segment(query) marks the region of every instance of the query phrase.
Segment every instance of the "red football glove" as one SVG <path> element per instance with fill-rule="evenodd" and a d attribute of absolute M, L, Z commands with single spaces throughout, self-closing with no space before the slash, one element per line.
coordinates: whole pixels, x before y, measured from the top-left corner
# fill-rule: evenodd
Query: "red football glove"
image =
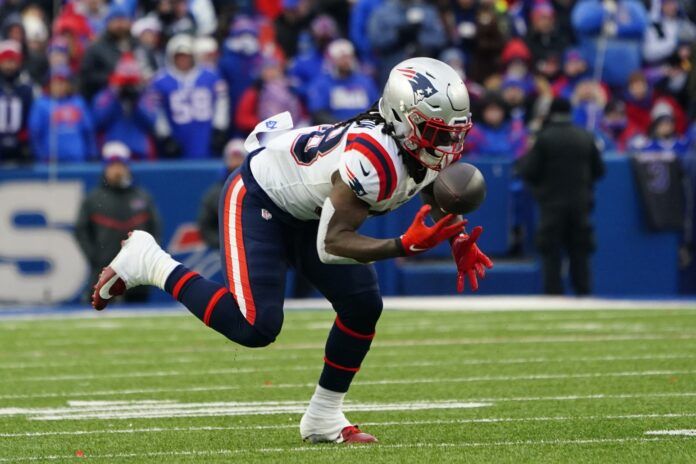
<path fill-rule="evenodd" d="M 481 278 L 485 277 L 485 268 L 493 268 L 493 263 L 478 247 L 475 242 L 479 237 L 484 229 L 480 226 L 476 226 L 470 234 L 461 234 L 452 240 L 452 250 L 458 272 L 457 277 L 457 291 L 461 293 L 464 289 L 465 285 L 465 276 L 467 276 L 471 287 L 474 292 L 478 289 L 478 283 L 477 276 Z"/>
<path fill-rule="evenodd" d="M 431 227 L 427 226 L 425 222 L 426 217 L 431 209 L 431 205 L 423 205 L 416 215 L 413 222 L 406 232 L 400 238 L 404 252 L 408 256 L 423 252 L 456 235 L 462 232 L 466 223 L 465 221 L 460 221 L 450 224 L 451 220 L 455 217 L 452 213 L 443 217 Z"/>

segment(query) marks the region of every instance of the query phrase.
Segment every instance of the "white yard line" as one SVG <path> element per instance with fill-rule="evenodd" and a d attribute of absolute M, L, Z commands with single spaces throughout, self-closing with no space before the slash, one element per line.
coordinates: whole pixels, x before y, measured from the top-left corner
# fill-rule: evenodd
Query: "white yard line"
<path fill-rule="evenodd" d="M 528 417 L 499 417 L 468 419 L 449 419 L 398 421 L 366 421 L 360 422 L 361 426 L 391 427 L 433 425 L 497 424 L 535 422 L 558 422 L 607 420 L 612 421 L 631 420 L 687 418 L 696 417 L 696 413 L 654 413 L 652 414 L 598 415 L 584 416 L 550 416 Z M 27 432 L 13 433 L 0 433 L 0 438 L 29 438 L 59 436 L 106 435 L 113 434 L 133 434 L 171 432 L 191 432 L 265 430 L 294 429 L 298 427 L 298 423 L 288 424 L 237 426 L 201 426 L 179 427 L 154 427 L 115 429 Z M 678 430 L 676 431 L 650 431 L 645 434 L 664 435 L 676 435 L 683 434 L 678 432 L 696 432 L 688 430 Z"/>
<path fill-rule="evenodd" d="M 627 437 L 625 438 L 599 438 L 577 439 L 533 440 L 474 442 L 444 443 L 425 443 L 421 442 L 398 444 L 381 444 L 373 446 L 305 446 L 289 448 L 263 448 L 204 450 L 189 450 L 137 453 L 87 454 L 83 457 L 90 459 L 156 458 L 163 457 L 191 456 L 200 457 L 263 453 L 312 452 L 326 453 L 333 455 L 338 452 L 356 453 L 374 451 L 386 449 L 446 449 L 527 446 L 597 445 L 623 443 L 652 443 L 664 441 L 674 441 L 674 438 L 656 437 Z M 74 460 L 76 455 L 49 455 L 47 456 L 35 456 L 0 458 L 0 462 Z"/>
<path fill-rule="evenodd" d="M 213 402 L 189 403 L 167 401 L 103 402 L 93 403 L 88 401 L 77 404 L 69 401 L 67 407 L 40 408 L 0 408 L 0 417 L 24 416 L 29 420 L 41 421 L 111 419 L 146 419 L 159 418 L 192 417 L 245 416 L 289 414 L 303 414 L 308 404 L 304 401 Z M 467 409 L 489 407 L 491 403 L 480 403 L 453 401 L 420 401 L 418 402 L 369 403 L 346 403 L 343 408 L 347 412 L 367 412 L 439 410 L 444 409 Z"/>
<path fill-rule="evenodd" d="M 410 367 L 484 365 L 532 364 L 541 363 L 596 362 L 635 361 L 695 359 L 696 355 L 675 354 L 624 356 L 596 356 L 561 358 L 545 357 L 498 359 L 459 359 L 451 361 L 418 361 L 398 363 L 369 362 L 374 358 L 378 359 L 385 353 L 373 353 L 365 364 L 365 368 L 373 369 Z M 170 364 L 200 364 L 200 358 L 192 357 L 190 358 L 171 358 L 155 361 L 148 359 L 125 360 L 116 358 L 109 358 L 99 361 L 99 366 L 123 366 L 156 364 L 160 366 Z M 48 362 L 44 363 L 16 363 L 0 364 L 0 370 L 44 369 L 84 366 L 85 361 L 72 361 L 63 363 Z M 247 368 L 226 368 L 236 373 L 241 369 L 245 372 L 266 372 L 270 370 L 293 371 L 316 370 L 318 363 L 314 362 L 303 366 L 270 366 Z M 189 371 L 172 371 L 171 376 L 184 375 L 190 375 L 212 374 L 214 370 L 197 371 L 193 374 Z M 278 354 L 278 360 L 303 359 L 297 355 L 282 356 Z M 245 354 L 243 360 L 234 360 L 233 363 L 253 361 L 257 362 L 258 358 L 247 359 Z M 403 357 L 403 353 L 399 352 L 399 357 Z M 163 376 L 156 374 L 152 376 Z"/>
<path fill-rule="evenodd" d="M 696 436 L 696 429 L 681 429 L 679 430 L 664 430 L 648 431 L 644 433 L 647 435 L 652 435 L 675 436 Z"/>

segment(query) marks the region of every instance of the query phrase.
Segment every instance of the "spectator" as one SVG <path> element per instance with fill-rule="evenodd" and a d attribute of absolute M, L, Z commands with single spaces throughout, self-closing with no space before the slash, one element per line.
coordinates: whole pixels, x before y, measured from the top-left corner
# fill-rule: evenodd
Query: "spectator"
<path fill-rule="evenodd" d="M 682 158 L 688 153 L 690 146 L 690 142 L 689 138 L 678 134 L 676 128 L 674 110 L 672 106 L 663 101 L 656 104 L 651 111 L 651 123 L 647 136 L 638 136 L 631 140 L 630 147 L 631 151 L 648 152 L 665 152 L 672 153 L 681 158 Z"/>
<path fill-rule="evenodd" d="M 290 66 L 288 71 L 291 81 L 296 93 L 305 101 L 307 100 L 307 94 L 308 88 L 313 80 L 321 73 L 329 71 L 325 60 L 328 44 L 338 37 L 338 28 L 333 18 L 327 15 L 320 15 L 313 20 L 311 24 L 311 44 L 303 53 L 296 57 Z"/>
<path fill-rule="evenodd" d="M 559 65 L 565 49 L 567 45 L 565 36 L 561 34 L 558 30 L 555 19 L 555 13 L 551 4 L 545 0 L 537 0 L 532 8 L 531 17 L 531 29 L 526 38 L 526 42 L 531 53 L 535 70 L 548 77 L 555 78 L 559 71 Z"/>
<path fill-rule="evenodd" d="M 93 124 L 88 107 L 82 97 L 74 93 L 71 82 L 72 74 L 68 66 L 60 66 L 51 70 L 51 75 L 49 89 L 49 95 L 44 95 L 35 100 L 32 106 L 29 119 L 29 126 L 30 138 L 35 156 L 42 161 L 60 161 L 83 162 L 92 159 L 96 156 L 96 148 Z"/>
<path fill-rule="evenodd" d="M 365 110 L 378 100 L 379 93 L 374 83 L 369 77 L 358 70 L 358 64 L 352 44 L 348 40 L 338 39 L 330 44 L 327 51 L 327 56 L 329 63 L 329 71 L 322 74 L 313 81 L 308 90 L 308 104 L 314 124 L 329 124 L 350 118 Z"/>
<path fill-rule="evenodd" d="M 607 92 L 600 83 L 588 78 L 579 82 L 576 86 L 571 98 L 571 102 L 573 107 L 572 114 L 573 123 L 590 131 L 593 131 L 597 129 L 601 121 L 604 108 L 608 99 Z"/>
<path fill-rule="evenodd" d="M 163 39 L 166 43 L 171 38 L 179 34 L 194 35 L 197 33 L 197 26 L 194 17 L 189 10 L 187 0 L 161 0 L 157 2 L 156 9 L 154 13 L 161 22 Z"/>
<path fill-rule="evenodd" d="M 681 107 L 685 109 L 689 107 L 688 75 L 692 67 L 691 56 L 691 48 L 692 44 L 696 43 L 696 36 L 684 34 L 680 34 L 680 38 L 676 51 L 661 65 L 646 69 L 646 75 L 651 75 L 656 90 L 661 93 L 672 96 L 678 102 Z"/>
<path fill-rule="evenodd" d="M 689 72 L 687 86 L 688 101 L 690 102 L 688 107 L 689 115 L 692 120 L 696 118 L 696 41 L 690 46 L 689 65 Z"/>
<path fill-rule="evenodd" d="M 501 87 L 502 96 L 508 108 L 512 120 L 520 123 L 526 125 L 530 122 L 533 117 L 533 112 L 534 100 L 530 97 L 529 83 L 521 79 L 513 77 L 506 77 L 503 81 Z"/>
<path fill-rule="evenodd" d="M 71 9 L 65 9 L 55 21 L 53 27 L 54 36 L 53 41 L 59 42 L 61 47 L 66 46 L 70 59 L 70 67 L 73 72 L 78 73 L 85 53 L 85 48 L 89 45 L 89 41 L 92 39 L 90 27 L 84 17 L 74 14 Z"/>
<path fill-rule="evenodd" d="M 680 36 L 689 36 L 693 42 L 696 27 L 686 16 L 678 0 L 654 0 L 651 6 L 650 17 L 651 21 L 648 25 L 643 42 L 643 58 L 649 64 L 657 64 L 663 62 L 677 51 Z"/>
<path fill-rule="evenodd" d="M 552 90 L 555 97 L 559 97 L 567 99 L 571 98 L 575 90 L 576 85 L 581 81 L 590 77 L 590 69 L 587 61 L 580 50 L 576 48 L 571 48 L 566 50 L 564 58 L 563 69 L 562 75 L 553 83 Z"/>
<path fill-rule="evenodd" d="M 216 41 L 211 37 L 196 37 L 194 45 L 194 55 L 196 62 L 200 64 L 200 66 L 211 70 L 217 73 L 219 72 L 218 64 L 219 60 L 218 45 Z"/>
<path fill-rule="evenodd" d="M 508 39 L 506 30 L 498 16 L 498 13 L 493 2 L 488 1 L 479 3 L 476 16 L 476 39 L 472 54 L 470 61 L 472 65 L 470 70 L 471 76 L 474 80 L 485 85 L 487 80 L 499 71 L 500 65 L 500 57 L 503 49 Z"/>
<path fill-rule="evenodd" d="M 579 0 L 574 8 L 572 15 L 573 26 L 584 54 L 592 63 L 599 62 L 603 63 L 601 70 L 602 81 L 606 83 L 612 88 L 620 88 L 625 86 L 631 73 L 639 69 L 641 64 L 641 46 L 647 23 L 647 14 L 643 5 L 640 0 Z M 604 53 L 601 57 L 597 58 L 597 53 Z"/>
<path fill-rule="evenodd" d="M 93 111 L 95 126 L 102 139 L 108 141 L 118 141 L 127 146 L 132 158 L 139 159 L 155 159 L 155 150 L 151 137 L 153 133 L 156 116 L 154 105 L 149 95 L 143 95 L 143 80 L 138 63 L 131 54 L 126 53 L 121 58 L 110 78 L 108 87 L 96 95 L 93 104 Z"/>
<path fill-rule="evenodd" d="M 534 81 L 534 77 L 531 71 L 532 56 L 530 51 L 525 42 L 520 39 L 513 39 L 508 42 L 503 50 L 501 57 L 503 68 L 503 73 L 506 78 L 511 78 L 517 81 L 521 81 L 525 88 L 524 89 L 527 94 L 533 94 L 535 85 Z"/>
<path fill-rule="evenodd" d="M 374 10 L 368 26 L 368 33 L 369 39 L 379 59 L 379 77 L 381 85 L 386 81 L 390 70 L 398 63 L 410 57 L 417 56 L 435 56 L 446 44 L 447 38 L 443 24 L 435 7 L 421 0 L 386 0 L 383 4 Z"/>
<path fill-rule="evenodd" d="M 570 104 L 567 100 L 555 99 L 552 105 L 547 125 L 543 128 L 530 152 L 518 162 L 519 174 L 530 187 L 535 198 L 539 204 L 541 216 L 537 236 L 537 246 L 542 257 L 544 290 L 548 294 L 563 294 L 562 272 L 563 254 L 567 253 L 570 263 L 570 275 L 575 292 L 579 295 L 591 294 L 591 282 L 589 259 L 594 249 L 593 229 L 590 220 L 590 214 L 594 200 L 593 190 L 595 181 L 603 175 L 604 167 L 592 134 L 573 125 L 570 116 Z"/>
<path fill-rule="evenodd" d="M 243 16 L 237 18 L 232 25 L 228 38 L 224 43 L 224 49 L 219 65 L 221 73 L 227 83 L 231 112 L 231 116 L 234 116 L 234 112 L 238 106 L 242 94 L 258 79 L 263 59 L 259 38 L 259 32 L 257 24 L 248 18 Z"/>
<path fill-rule="evenodd" d="M 166 157 L 182 157 L 192 159 L 206 158 L 220 154 L 227 140 L 227 131 L 229 124 L 229 105 L 226 84 L 218 74 L 196 64 L 194 56 L 194 39 L 187 35 L 176 35 L 167 44 L 167 65 L 152 82 L 151 87 L 159 112 L 156 131 L 162 149 L 161 154 Z"/>
<path fill-rule="evenodd" d="M 33 91 L 31 83 L 27 75 L 22 73 L 21 69 L 22 63 L 22 53 L 21 46 L 13 40 L 2 40 L 0 44 L 0 110 L 3 114 L 0 118 L 0 164 L 11 162 L 27 162 L 31 160 L 28 139 L 28 117 L 33 100 Z"/>
<path fill-rule="evenodd" d="M 626 106 L 624 102 L 615 98 L 606 105 L 600 127 L 599 137 L 603 144 L 603 148 L 605 152 L 613 151 L 621 153 L 625 152 L 627 148 L 629 140 L 641 133 L 635 126 L 630 124 L 626 115 Z"/>
<path fill-rule="evenodd" d="M 282 11 L 275 21 L 275 27 L 277 42 L 281 46 L 286 57 L 291 58 L 297 55 L 299 38 L 301 33 L 307 28 L 311 20 L 310 13 L 310 0 L 282 0 Z"/>
<path fill-rule="evenodd" d="M 453 68 L 458 74 L 466 86 L 472 105 L 475 105 L 482 97 L 485 92 L 485 90 L 483 86 L 469 78 L 466 72 L 466 58 L 463 52 L 459 49 L 455 47 L 447 48 L 440 54 L 439 59 Z"/>
<path fill-rule="evenodd" d="M 91 268 L 92 279 L 86 290 L 86 296 L 88 300 L 94 285 L 102 269 L 107 266 L 120 250 L 121 242 L 127 238 L 129 231 L 136 229 L 147 231 L 157 238 L 160 232 L 159 215 L 151 197 L 144 189 L 134 186 L 131 172 L 128 165 L 130 154 L 127 147 L 119 142 L 111 142 L 104 145 L 102 152 L 104 163 L 103 180 L 102 184 L 87 194 L 82 203 L 75 226 L 75 236 Z M 126 292 L 123 298 L 125 302 L 143 302 L 148 300 L 148 287 L 137 287 Z"/>
<path fill-rule="evenodd" d="M 472 50 L 476 47 L 477 31 L 477 14 L 479 6 L 477 0 L 457 0 L 450 2 L 451 6 L 445 10 L 445 24 L 448 29 L 448 33 L 451 42 L 463 50 Z"/>
<path fill-rule="evenodd" d="M 122 53 L 127 52 L 132 52 L 135 47 L 135 43 L 130 34 L 131 23 L 127 10 L 118 6 L 112 6 L 105 19 L 106 28 L 96 41 L 87 49 L 81 66 L 82 88 L 82 93 L 86 100 L 91 101 L 96 94 L 107 86 L 109 77 L 112 73 Z"/>
<path fill-rule="evenodd" d="M 474 125 L 466 140 L 467 144 L 467 150 L 474 155 L 503 157 L 510 159 L 515 159 L 521 156 L 526 148 L 526 132 L 523 124 L 518 121 L 512 121 L 504 100 L 499 94 L 489 93 L 481 101 L 479 107 L 480 120 Z"/>
<path fill-rule="evenodd" d="M 368 33 L 369 20 L 372 14 L 381 4 L 383 0 L 356 0 L 352 8 L 349 21 L 349 37 L 356 49 L 359 59 L 364 63 L 371 65 L 376 61 L 369 38 Z"/>
<path fill-rule="evenodd" d="M 73 8 L 75 13 L 83 16 L 89 25 L 91 31 L 91 35 L 95 36 L 101 34 L 105 27 L 105 20 L 109 12 L 109 5 L 103 0 L 84 0 L 80 1 L 72 2 Z"/>
<path fill-rule="evenodd" d="M 48 30 L 42 18 L 37 15 L 31 14 L 24 17 L 24 25 L 26 33 L 26 55 L 23 61 L 23 66 L 34 83 L 43 83 L 49 71 L 49 67 L 47 55 L 48 35 Z"/>
<path fill-rule="evenodd" d="M 25 44 L 25 31 L 21 14 L 15 13 L 6 17 L 2 23 L 1 28 L 1 35 L 3 39 L 13 40 L 20 44 Z"/>
<path fill-rule="evenodd" d="M 684 112 L 674 98 L 659 93 L 651 89 L 644 74 L 640 70 L 630 76 L 627 91 L 625 92 L 624 99 L 626 103 L 626 111 L 629 122 L 644 134 L 648 132 L 651 121 L 650 113 L 652 109 L 658 102 L 663 101 L 667 103 L 672 107 L 676 123 L 677 132 L 682 134 L 686 131 L 687 121 Z"/>
<path fill-rule="evenodd" d="M 231 139 L 225 147 L 223 154 L 223 158 L 225 165 L 224 170 L 219 180 L 214 183 L 205 193 L 202 199 L 200 207 L 197 221 L 200 233 L 207 246 L 214 249 L 219 248 L 219 230 L 218 232 L 219 199 L 222 188 L 228 176 L 242 164 L 246 156 L 246 152 L 243 139 Z"/>
<path fill-rule="evenodd" d="M 136 45 L 134 51 L 134 55 L 139 65 L 145 80 L 149 81 L 160 68 L 164 66 L 164 56 L 160 49 L 161 24 L 158 18 L 154 15 L 148 15 L 134 22 L 131 28 L 131 34 L 136 40 Z"/>
<path fill-rule="evenodd" d="M 269 57 L 264 60 L 260 79 L 253 85 L 247 89 L 241 97 L 239 105 L 236 110 L 236 126 L 243 135 L 249 134 L 259 122 L 269 117 L 284 111 L 289 111 L 297 128 L 305 123 L 302 107 L 298 97 L 293 93 L 288 81 L 284 76 L 282 64 L 274 58 Z"/>

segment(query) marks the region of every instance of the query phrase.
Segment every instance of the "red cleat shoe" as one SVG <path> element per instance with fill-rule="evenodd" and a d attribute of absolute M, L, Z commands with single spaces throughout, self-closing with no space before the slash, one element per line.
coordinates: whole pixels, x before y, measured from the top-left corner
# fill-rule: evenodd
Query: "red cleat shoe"
<path fill-rule="evenodd" d="M 115 272 L 111 267 L 105 267 L 100 274 L 99 280 L 94 287 L 94 291 L 92 295 L 92 304 L 93 308 L 99 311 L 104 310 L 113 297 L 121 295 L 126 291 L 126 284 Z"/>
<path fill-rule="evenodd" d="M 341 432 L 339 437 L 336 442 L 339 443 L 375 443 L 379 441 L 373 436 L 360 430 L 357 426 L 349 426 L 344 428 Z"/>

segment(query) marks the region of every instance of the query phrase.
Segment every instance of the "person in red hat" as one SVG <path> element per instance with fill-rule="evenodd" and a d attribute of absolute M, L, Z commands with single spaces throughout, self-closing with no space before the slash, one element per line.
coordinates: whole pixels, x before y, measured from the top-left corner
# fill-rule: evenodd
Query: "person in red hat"
<path fill-rule="evenodd" d="M 20 44 L 12 40 L 0 41 L 0 111 L 4 113 L 0 119 L 0 163 L 15 162 L 25 162 L 30 160 L 31 154 L 29 149 L 27 128 L 28 116 L 33 100 L 33 91 L 31 83 L 27 75 L 21 72 L 22 62 L 22 52 Z"/>
<path fill-rule="evenodd" d="M 143 91 L 144 82 L 139 64 L 132 54 L 126 53 L 121 58 L 109 78 L 109 86 L 95 96 L 92 104 L 95 126 L 101 139 L 119 141 L 125 144 L 131 152 L 134 159 L 151 159 L 155 157 L 155 151 L 152 137 L 156 116 L 155 105 L 151 98 L 145 95 Z"/>

